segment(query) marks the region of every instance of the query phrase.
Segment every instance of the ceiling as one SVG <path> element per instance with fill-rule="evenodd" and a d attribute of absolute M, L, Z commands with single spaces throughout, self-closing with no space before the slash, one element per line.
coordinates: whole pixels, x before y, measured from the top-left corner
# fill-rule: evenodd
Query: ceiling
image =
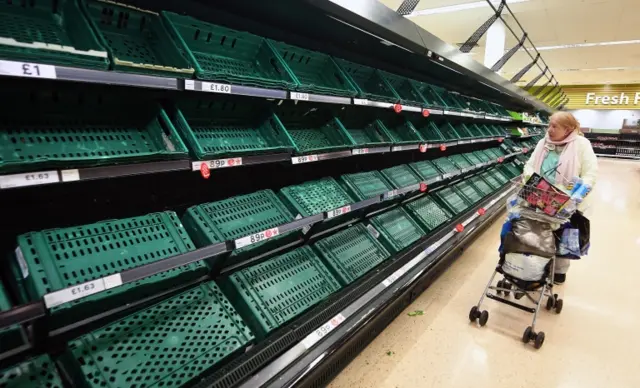
<path fill-rule="evenodd" d="M 640 30 L 637 26 L 640 9 L 640 0 L 515 0 L 508 5 L 537 48 L 590 43 L 637 41 L 621 44 L 586 47 L 553 48 L 540 51 L 543 58 L 561 85 L 596 84 L 620 84 L 640 83 Z M 477 8 L 437 14 L 413 16 L 409 19 L 451 45 L 465 42 L 472 33 L 492 15 L 493 11 L 488 5 Z M 525 51 L 518 51 L 502 69 L 502 75 L 509 79 L 532 60 Z M 420 0 L 414 12 L 468 3 L 477 3 L 479 0 Z M 483 63 L 485 40 L 484 36 L 469 55 L 479 62 Z M 524 85 L 539 74 L 540 70 L 534 67 L 518 83 Z M 379 0 L 395 11 L 403 0 Z M 506 51 L 519 40 L 507 30 Z M 513 19 L 507 15 L 507 24 L 520 36 L 521 31 Z M 546 80 L 540 80 L 537 84 L 543 84 Z"/>

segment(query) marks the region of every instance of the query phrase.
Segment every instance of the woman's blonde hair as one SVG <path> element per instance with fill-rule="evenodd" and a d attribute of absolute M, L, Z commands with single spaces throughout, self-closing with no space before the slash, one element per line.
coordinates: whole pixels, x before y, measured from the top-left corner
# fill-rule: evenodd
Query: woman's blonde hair
<path fill-rule="evenodd" d="M 556 119 L 559 125 L 565 128 L 569 128 L 576 132 L 580 135 L 583 135 L 580 129 L 580 124 L 573 114 L 568 112 L 562 111 L 557 112 L 553 113 L 550 119 Z"/>

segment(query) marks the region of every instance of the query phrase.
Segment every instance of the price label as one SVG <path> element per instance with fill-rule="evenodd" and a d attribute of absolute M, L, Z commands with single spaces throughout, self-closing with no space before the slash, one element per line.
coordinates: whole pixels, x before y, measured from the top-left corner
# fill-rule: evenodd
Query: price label
<path fill-rule="evenodd" d="M 238 249 L 272 238 L 279 235 L 279 230 L 277 227 L 269 229 L 251 235 L 240 238 L 235 240 L 235 248 Z"/>
<path fill-rule="evenodd" d="M 239 158 L 233 158 L 223 159 L 213 160 L 209 162 L 209 167 L 213 169 L 218 168 L 222 168 L 240 166 L 244 163 L 241 157 L 237 157 Z"/>
<path fill-rule="evenodd" d="M 306 349 L 310 348 L 328 334 L 332 331 L 343 322 L 345 321 L 345 317 L 341 314 L 338 314 L 317 329 L 312 333 L 307 336 L 302 342 Z"/>
<path fill-rule="evenodd" d="M 83 283 L 44 295 L 45 306 L 48 308 L 52 308 L 63 304 L 69 302 L 89 296 L 114 287 L 120 286 L 122 283 L 121 274 L 115 274 L 106 277 Z"/>
<path fill-rule="evenodd" d="M 76 181 L 80 180 L 80 176 L 79 171 L 78 169 L 72 169 L 68 170 L 62 170 L 61 172 L 62 182 L 67 182 Z"/>
<path fill-rule="evenodd" d="M 451 173 L 446 173 L 442 175 L 442 179 L 447 179 L 453 176 L 455 174 Z"/>
<path fill-rule="evenodd" d="M 230 94 L 232 93 L 232 86 L 228 84 L 223 84 L 207 82 L 202 82 L 202 91 L 215 93 Z"/>
<path fill-rule="evenodd" d="M 353 149 L 352 151 L 352 155 L 356 155 L 367 154 L 369 153 L 369 148 L 363 148 L 359 149 Z"/>
<path fill-rule="evenodd" d="M 365 99 L 360 99 L 354 98 L 353 101 L 354 105 L 362 105 L 364 106 L 369 105 L 369 100 Z"/>
<path fill-rule="evenodd" d="M 0 189 L 3 189 L 29 186 L 56 183 L 60 181 L 57 171 L 53 170 L 54 171 L 46 171 L 30 173 L 25 173 L 1 176 L 0 177 Z"/>
<path fill-rule="evenodd" d="M 416 146 L 396 146 L 392 147 L 392 150 L 393 152 L 398 151 L 402 151 L 416 149 L 418 148 L 417 144 Z"/>
<path fill-rule="evenodd" d="M 27 278 L 29 275 L 29 269 L 27 264 L 24 258 L 22 251 L 20 247 L 15 248 L 15 256 L 22 274 L 23 278 Z"/>
<path fill-rule="evenodd" d="M 340 208 L 334 209 L 327 212 L 327 219 L 329 219 L 348 213 L 351 211 L 351 207 L 352 206 L 348 205 Z"/>
<path fill-rule="evenodd" d="M 195 81 L 193 80 L 185 80 L 185 90 L 195 90 Z"/>
<path fill-rule="evenodd" d="M 388 198 L 392 198 L 398 195 L 398 190 L 396 189 L 389 191 L 386 193 L 386 197 Z"/>
<path fill-rule="evenodd" d="M 370 234 L 375 238 L 379 238 L 380 234 L 373 226 L 374 225 L 368 224 L 366 227 Z"/>
<path fill-rule="evenodd" d="M 318 155 L 307 155 L 303 156 L 291 157 L 292 163 L 293 164 L 298 164 L 318 161 Z"/>
<path fill-rule="evenodd" d="M 290 97 L 291 99 L 296 100 L 300 100 L 309 101 L 309 94 L 307 93 L 291 92 Z"/>
<path fill-rule="evenodd" d="M 39 78 L 56 79 L 57 77 L 55 66 L 33 63 L 8 61 L 0 60 L 0 74 L 24 77 Z"/>

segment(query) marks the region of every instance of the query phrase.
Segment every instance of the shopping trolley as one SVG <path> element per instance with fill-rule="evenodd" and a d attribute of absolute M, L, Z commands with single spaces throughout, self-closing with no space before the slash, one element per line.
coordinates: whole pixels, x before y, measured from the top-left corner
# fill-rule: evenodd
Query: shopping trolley
<path fill-rule="evenodd" d="M 485 297 L 508 305 L 533 314 L 532 324 L 523 332 L 522 341 L 526 344 L 533 340 L 536 350 L 544 344 L 545 335 L 542 331 L 536 332 L 535 326 L 538 313 L 546 296 L 546 310 L 554 310 L 559 314 L 563 308 L 563 300 L 553 290 L 556 257 L 555 252 L 555 236 L 554 239 L 554 250 L 539 279 L 520 279 L 505 269 L 505 251 L 501 250 L 500 259 L 478 303 L 472 307 L 469 313 L 469 321 L 479 323 L 481 327 L 487 323 L 489 316 L 488 311 L 480 309 Z M 551 230 L 557 229 L 568 222 L 577 205 L 576 201 L 568 194 L 552 185 L 536 173 L 525 182 L 521 176 L 511 180 L 516 192 L 507 202 L 510 217 L 516 215 L 515 220 L 526 219 L 549 224 Z M 512 294 L 517 301 L 524 297 L 534 303 L 533 307 L 509 299 Z M 497 275 L 502 275 L 502 279 L 493 286 L 493 282 Z"/>

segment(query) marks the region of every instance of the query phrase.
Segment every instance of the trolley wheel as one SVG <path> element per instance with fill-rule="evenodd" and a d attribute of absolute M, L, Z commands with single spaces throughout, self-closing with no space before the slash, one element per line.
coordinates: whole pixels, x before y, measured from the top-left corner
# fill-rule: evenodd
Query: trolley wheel
<path fill-rule="evenodd" d="M 478 318 L 479 318 L 480 314 L 477 306 L 474 305 L 471 309 L 469 313 L 469 319 L 472 323 L 473 322 Z"/>
<path fill-rule="evenodd" d="M 489 315 L 488 311 L 484 310 L 485 311 L 482 311 L 479 318 L 479 322 L 480 326 L 485 326 L 488 320 L 489 316 Z"/>
<path fill-rule="evenodd" d="M 563 300 L 561 299 L 557 299 L 555 307 L 556 313 L 559 314 L 561 313 L 563 306 Z"/>
<path fill-rule="evenodd" d="M 553 296 L 549 296 L 547 300 L 546 307 L 547 310 L 552 310 L 556 304 L 557 303 L 555 297 Z"/>
<path fill-rule="evenodd" d="M 504 280 L 503 283 L 504 288 L 505 288 L 510 290 L 512 286 L 507 280 Z M 510 295 L 510 291 L 504 291 L 504 294 L 507 298 Z"/>
<path fill-rule="evenodd" d="M 496 286 L 498 289 L 497 291 L 496 289 L 497 294 L 500 295 L 501 295 L 503 291 L 499 288 L 503 288 L 504 284 L 502 280 L 501 280 L 497 282 Z"/>
<path fill-rule="evenodd" d="M 543 344 L 545 339 L 545 335 L 544 332 L 539 332 L 535 335 L 534 344 L 535 349 L 539 349 L 541 348 Z"/>
<path fill-rule="evenodd" d="M 522 342 L 526 344 L 532 339 L 532 333 L 533 331 L 531 326 L 530 326 L 525 329 L 522 339 Z"/>

